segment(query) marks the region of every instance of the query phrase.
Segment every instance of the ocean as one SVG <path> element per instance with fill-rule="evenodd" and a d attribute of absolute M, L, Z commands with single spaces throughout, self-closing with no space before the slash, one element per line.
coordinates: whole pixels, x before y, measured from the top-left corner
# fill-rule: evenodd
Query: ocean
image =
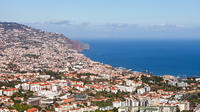
<path fill-rule="evenodd" d="M 91 39 L 79 40 L 86 43 L 90 44 L 90 50 L 81 52 L 91 59 L 95 61 L 101 62 L 116 67 L 123 67 L 128 69 L 132 69 L 134 71 L 140 71 L 142 72 L 146 70 L 153 73 L 153 75 L 171 75 L 183 77 L 192 76 L 200 76 L 200 40 L 174 39 L 147 39 L 95 39 L 97 40 Z"/>

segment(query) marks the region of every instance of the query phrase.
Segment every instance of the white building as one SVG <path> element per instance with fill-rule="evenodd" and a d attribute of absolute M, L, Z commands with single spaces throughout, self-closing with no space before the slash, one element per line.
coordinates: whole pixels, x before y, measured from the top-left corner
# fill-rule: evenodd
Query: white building
<path fill-rule="evenodd" d="M 120 107 L 126 107 L 126 102 L 118 101 L 113 101 L 115 102 L 111 102 L 113 103 L 113 107 L 119 108 Z"/>
<path fill-rule="evenodd" d="M 0 96 L 4 93 L 2 92 L 4 91 L 0 90 Z"/>
<path fill-rule="evenodd" d="M 55 99 L 53 98 L 59 95 L 59 94 L 51 91 L 41 90 L 42 91 L 38 91 L 38 96 L 43 96 L 48 98 L 49 99 Z"/>
<path fill-rule="evenodd" d="M 133 106 L 139 106 L 139 101 L 136 100 L 132 98 L 127 98 L 126 101 L 126 106 L 130 107 Z"/>
<path fill-rule="evenodd" d="M 122 92 L 130 92 L 131 93 L 135 91 L 137 89 L 135 87 L 129 86 L 123 86 L 119 85 L 118 87 L 117 85 L 118 90 Z"/>
<path fill-rule="evenodd" d="M 183 101 L 185 102 L 180 102 L 177 104 L 180 109 L 180 111 L 187 110 L 191 109 L 190 108 L 189 105 L 190 105 L 188 101 Z"/>
<path fill-rule="evenodd" d="M 137 92 L 139 94 L 143 94 L 147 92 L 150 92 L 150 88 L 151 87 L 147 86 L 146 87 L 138 89 Z"/>
<path fill-rule="evenodd" d="M 5 94 L 7 96 L 11 96 L 16 92 L 19 90 L 16 88 L 9 88 L 11 89 L 7 89 L 3 90 L 3 94 Z"/>
<path fill-rule="evenodd" d="M 25 90 L 29 90 L 29 84 L 25 83 L 24 83 L 22 84 L 21 85 L 22 89 Z"/>
<path fill-rule="evenodd" d="M 40 83 L 31 83 L 30 86 L 30 91 L 40 91 L 41 89 L 40 85 L 38 84 Z"/>

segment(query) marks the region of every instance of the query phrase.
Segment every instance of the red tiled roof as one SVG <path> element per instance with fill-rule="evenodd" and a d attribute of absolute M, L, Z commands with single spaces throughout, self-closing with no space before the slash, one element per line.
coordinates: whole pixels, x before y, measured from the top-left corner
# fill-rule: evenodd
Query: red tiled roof
<path fill-rule="evenodd" d="M 32 109 L 28 109 L 27 112 L 34 112 L 38 110 L 37 108 L 30 108 Z"/>

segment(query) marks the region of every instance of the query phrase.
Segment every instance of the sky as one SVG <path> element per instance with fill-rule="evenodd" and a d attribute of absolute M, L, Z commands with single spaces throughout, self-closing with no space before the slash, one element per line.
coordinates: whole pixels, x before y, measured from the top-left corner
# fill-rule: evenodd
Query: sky
<path fill-rule="evenodd" d="M 53 32 L 63 33 L 67 36 L 74 38 L 115 38 L 119 37 L 138 38 L 154 38 L 152 37 L 161 38 L 200 38 L 200 0 L 0 0 L 0 21 L 17 22 L 29 25 L 33 27 Z"/>

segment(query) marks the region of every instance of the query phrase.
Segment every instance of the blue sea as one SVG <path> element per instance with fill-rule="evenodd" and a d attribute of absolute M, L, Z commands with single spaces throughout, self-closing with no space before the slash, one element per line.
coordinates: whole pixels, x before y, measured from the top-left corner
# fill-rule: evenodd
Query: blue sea
<path fill-rule="evenodd" d="M 123 67 L 128 69 L 132 69 L 134 71 L 139 71 L 143 72 L 143 71 L 147 70 L 155 75 L 171 75 L 183 77 L 190 76 L 200 76 L 200 40 L 174 39 L 150 39 L 99 39 L 95 40 L 88 39 L 84 40 L 80 41 L 90 44 L 90 49 L 86 51 L 83 51 L 83 55 L 84 54 L 91 59 L 95 61 L 98 61 L 116 67 Z"/>

